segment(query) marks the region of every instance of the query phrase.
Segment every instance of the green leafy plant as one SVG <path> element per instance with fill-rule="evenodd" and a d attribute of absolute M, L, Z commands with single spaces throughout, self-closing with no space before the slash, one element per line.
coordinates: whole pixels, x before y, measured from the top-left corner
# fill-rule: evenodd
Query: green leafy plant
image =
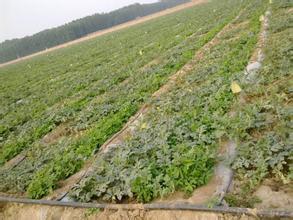
<path fill-rule="evenodd" d="M 237 98 L 230 91 L 231 79 L 237 76 L 239 70 L 243 70 L 247 64 L 249 56 L 254 49 L 260 26 L 255 21 L 255 17 L 259 17 L 265 3 L 258 1 L 258 6 L 252 11 L 250 7 L 245 10 L 250 10 L 250 14 L 245 14 L 250 22 L 246 22 L 246 26 L 236 25 L 230 30 L 212 47 L 202 60 L 197 63 L 192 71 L 180 80 L 180 84 L 173 88 L 173 90 L 152 101 L 153 106 L 142 122 L 143 129 L 136 128 L 132 137 L 106 154 L 98 155 L 93 172 L 71 191 L 71 197 L 81 201 L 90 201 L 96 199 L 100 199 L 117 202 L 133 198 L 141 202 L 149 202 L 156 198 L 163 198 L 176 191 L 182 191 L 189 195 L 198 187 L 206 184 L 212 174 L 216 158 L 217 147 L 219 139 L 224 136 L 227 130 L 231 125 L 229 121 L 229 113 L 231 106 Z"/>
<path fill-rule="evenodd" d="M 193 54 L 216 35 L 236 14 L 239 9 L 244 7 L 245 2 L 239 4 L 231 0 L 223 0 L 226 4 L 217 1 L 191 8 L 144 24 L 90 40 L 81 44 L 36 57 L 30 60 L 0 69 L 1 82 L 6 82 L 0 87 L 1 94 L 6 94 L 3 101 L 1 111 L 1 124 L 5 125 L 5 133 L 2 137 L 0 153 L 0 165 L 22 153 L 26 158 L 16 167 L 10 170 L 0 168 L 0 190 L 13 193 L 22 193 L 26 191 L 33 198 L 39 198 L 47 194 L 58 186 L 58 182 L 77 172 L 92 155 L 97 152 L 101 145 L 114 134 L 119 131 L 132 115 L 134 115 L 142 104 L 148 102 L 152 94 L 167 81 L 169 76 L 175 73 L 186 63 L 191 59 Z M 113 198 L 121 199 L 125 194 L 130 197 L 133 193 L 129 190 L 131 183 L 129 179 L 126 186 L 113 187 Z M 59 134 L 55 132 L 63 129 L 67 131 Z M 104 196 L 111 200 L 112 193 Z M 136 56 L 142 50 L 144 55 Z M 212 15 L 202 20 L 207 14 Z M 152 63 L 151 68 L 145 68 Z M 229 9 L 224 5 L 229 4 Z"/>
<path fill-rule="evenodd" d="M 279 1 L 274 3 L 271 9 L 273 14 L 270 18 L 270 27 L 267 42 L 265 46 L 265 58 L 263 63 L 263 67 L 257 76 L 258 83 L 255 85 L 250 84 L 246 85 L 246 104 L 235 104 L 235 118 L 231 118 L 230 123 L 231 128 L 229 130 L 233 136 L 239 140 L 238 156 L 232 164 L 236 174 L 234 190 L 226 196 L 226 200 L 231 206 L 253 207 L 260 200 L 253 194 L 265 179 L 269 179 L 279 186 L 286 186 L 292 182 L 292 159 L 293 153 L 290 121 L 292 120 L 292 112 L 288 111 L 288 105 L 291 101 L 290 94 L 290 89 L 292 85 L 289 72 L 292 67 L 292 61 L 290 64 L 288 53 L 292 48 L 289 35 L 290 29 L 287 23 L 288 18 L 285 16 L 288 5 L 288 1 Z"/>

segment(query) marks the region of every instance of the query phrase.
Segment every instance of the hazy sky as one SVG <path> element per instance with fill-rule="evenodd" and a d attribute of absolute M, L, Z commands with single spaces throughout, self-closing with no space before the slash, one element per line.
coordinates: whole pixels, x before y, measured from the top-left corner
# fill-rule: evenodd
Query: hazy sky
<path fill-rule="evenodd" d="M 136 2 L 143 3 L 150 3 L 158 1 L 156 0 L 0 0 L 0 42 L 8 39 L 24 37 L 24 36 L 31 35 L 45 29 L 58 26 L 78 18 L 100 12 L 108 12 L 113 10 Z"/>

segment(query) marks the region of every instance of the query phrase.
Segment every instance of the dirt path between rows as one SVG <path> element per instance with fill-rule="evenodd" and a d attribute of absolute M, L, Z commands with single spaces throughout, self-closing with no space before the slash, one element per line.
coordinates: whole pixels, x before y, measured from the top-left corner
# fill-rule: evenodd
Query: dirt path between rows
<path fill-rule="evenodd" d="M 109 33 L 117 31 L 140 24 L 153 19 L 173 13 L 177 12 L 184 9 L 200 4 L 207 2 L 207 0 L 192 0 L 191 2 L 170 8 L 160 12 L 156 13 L 127 22 L 110 28 L 98 31 L 81 38 L 62 44 L 33 54 L 14 60 L 1 64 L 0 63 L 0 68 L 11 64 L 17 63 L 24 60 L 27 60 L 36 56 L 48 53 L 55 50 L 63 48 L 82 42 L 101 36 Z"/>
<path fill-rule="evenodd" d="M 209 219 L 218 220 L 253 220 L 259 218 L 252 216 L 254 215 L 217 212 L 212 212 L 180 210 L 146 210 L 140 207 L 134 210 L 125 210 L 121 209 L 115 210 L 108 209 L 102 210 L 96 209 L 76 208 L 52 206 L 23 204 L 0 204 L 0 220 L 48 220 L 54 220 L 58 219 L 67 220 L 81 220 L 79 219 L 96 220 L 100 219 L 103 220 L 177 220 L 181 219 L 188 220 L 211 220 Z"/>

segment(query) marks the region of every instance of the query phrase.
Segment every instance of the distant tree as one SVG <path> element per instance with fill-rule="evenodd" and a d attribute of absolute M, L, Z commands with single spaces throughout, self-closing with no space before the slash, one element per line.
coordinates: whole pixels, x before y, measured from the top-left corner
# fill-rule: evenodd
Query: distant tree
<path fill-rule="evenodd" d="M 164 10 L 171 7 L 191 1 L 189 0 L 162 0 L 158 2 L 150 4 L 135 4 L 107 13 L 96 14 L 82 18 L 56 28 L 48 29 L 28 37 L 26 37 L 19 39 L 8 40 L 0 44 L 0 63 L 2 63 L 22 57 L 67 42 L 84 36 L 88 34 L 126 22 L 141 17 Z"/>

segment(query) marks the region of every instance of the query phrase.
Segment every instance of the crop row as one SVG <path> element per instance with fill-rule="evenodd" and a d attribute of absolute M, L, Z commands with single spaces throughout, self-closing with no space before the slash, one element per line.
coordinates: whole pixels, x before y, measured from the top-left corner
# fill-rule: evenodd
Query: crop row
<path fill-rule="evenodd" d="M 205 20 L 201 19 L 207 10 L 211 12 L 215 7 L 210 4 L 206 6 L 200 6 L 195 9 L 190 9 L 173 16 L 160 19 L 158 22 L 152 22 L 93 40 L 87 43 L 60 51 L 20 64 L 1 70 L 1 81 L 6 82 L 2 85 L 1 92 L 3 99 L 1 110 L 1 138 L 0 165 L 12 158 L 22 151 L 27 149 L 61 124 L 70 122 L 68 126 L 74 134 L 91 128 L 93 124 L 111 112 L 116 112 L 125 101 L 121 96 L 125 97 L 125 94 L 140 87 L 136 86 L 136 80 L 149 80 L 150 84 L 146 84 L 140 90 L 140 102 L 144 102 L 146 98 L 164 82 L 168 76 L 180 68 L 185 62 L 191 58 L 193 52 L 204 44 L 225 21 L 230 16 L 225 16 L 223 12 L 223 6 L 215 11 L 212 16 Z M 157 64 L 148 68 L 142 68 L 156 58 Z M 235 10 L 240 7 L 233 3 Z M 127 101 L 132 100 L 128 96 Z"/>
<path fill-rule="evenodd" d="M 229 136 L 228 130 L 229 126 L 230 111 L 233 104 L 237 99 L 230 89 L 231 82 L 235 80 L 243 72 L 256 45 L 260 28 L 260 22 L 259 18 L 264 12 L 267 5 L 266 1 L 256 0 L 249 3 L 245 10 L 240 13 L 240 17 L 220 35 L 216 42 L 195 65 L 190 73 L 181 79 L 173 90 L 152 101 L 152 108 L 136 128 L 135 133 L 121 144 L 111 149 L 107 153 L 99 155 L 96 159 L 93 171 L 78 184 L 70 193 L 74 199 L 85 202 L 99 200 L 119 202 L 127 200 L 136 200 L 140 202 L 149 202 L 157 198 L 163 198 L 176 191 L 181 191 L 189 195 L 198 187 L 206 184 L 212 175 L 214 166 L 217 160 L 217 153 L 220 140 Z"/>
<path fill-rule="evenodd" d="M 236 159 L 232 164 L 236 174 L 235 177 L 234 190 L 225 197 L 231 206 L 253 207 L 258 202 L 262 202 L 253 194 L 265 180 L 269 181 L 272 186 L 276 185 L 278 189 L 292 190 L 293 170 L 292 162 L 293 160 L 292 117 L 292 67 L 292 25 L 290 26 L 293 16 L 289 11 L 292 10 L 293 4 L 284 0 L 273 2 L 270 9 L 268 38 L 264 50 L 265 56 L 262 69 L 252 79 L 248 80 L 243 75 L 238 78 L 245 91 L 244 98 L 246 104 L 235 102 L 235 116 L 229 120 L 230 126 L 228 130 L 238 142 L 238 155 Z"/>
<path fill-rule="evenodd" d="M 57 51 L 47 56 L 38 57 L 28 62 L 5 68 L 2 77 L 7 77 L 8 82 L 1 88 L 1 95 L 7 97 L 7 105 L 1 112 L 1 125 L 5 125 L 1 131 L 5 141 L 0 150 L 1 164 L 23 151 L 26 157 L 20 164 L 12 169 L 5 167 L 0 168 L 0 191 L 12 193 L 23 193 L 27 191 L 30 197 L 39 198 L 49 193 L 58 186 L 58 181 L 66 178 L 73 174 L 81 168 L 86 160 L 93 155 L 106 140 L 122 128 L 125 123 L 151 95 L 155 91 L 173 74 L 192 58 L 193 54 L 214 36 L 245 5 L 231 0 L 224 0 L 230 7 L 216 1 L 206 4 L 132 28 L 115 33 L 63 50 Z M 44 143 L 43 137 L 59 126 L 68 126 L 70 135 L 66 135 L 51 143 Z M 18 78 L 12 72 L 20 72 L 25 69 L 23 75 Z M 17 88 L 15 92 L 10 94 L 13 88 Z M 25 97 L 18 96 L 25 93 Z M 24 91 L 19 92 L 18 87 Z M 9 77 L 16 78 L 12 81 Z"/>

